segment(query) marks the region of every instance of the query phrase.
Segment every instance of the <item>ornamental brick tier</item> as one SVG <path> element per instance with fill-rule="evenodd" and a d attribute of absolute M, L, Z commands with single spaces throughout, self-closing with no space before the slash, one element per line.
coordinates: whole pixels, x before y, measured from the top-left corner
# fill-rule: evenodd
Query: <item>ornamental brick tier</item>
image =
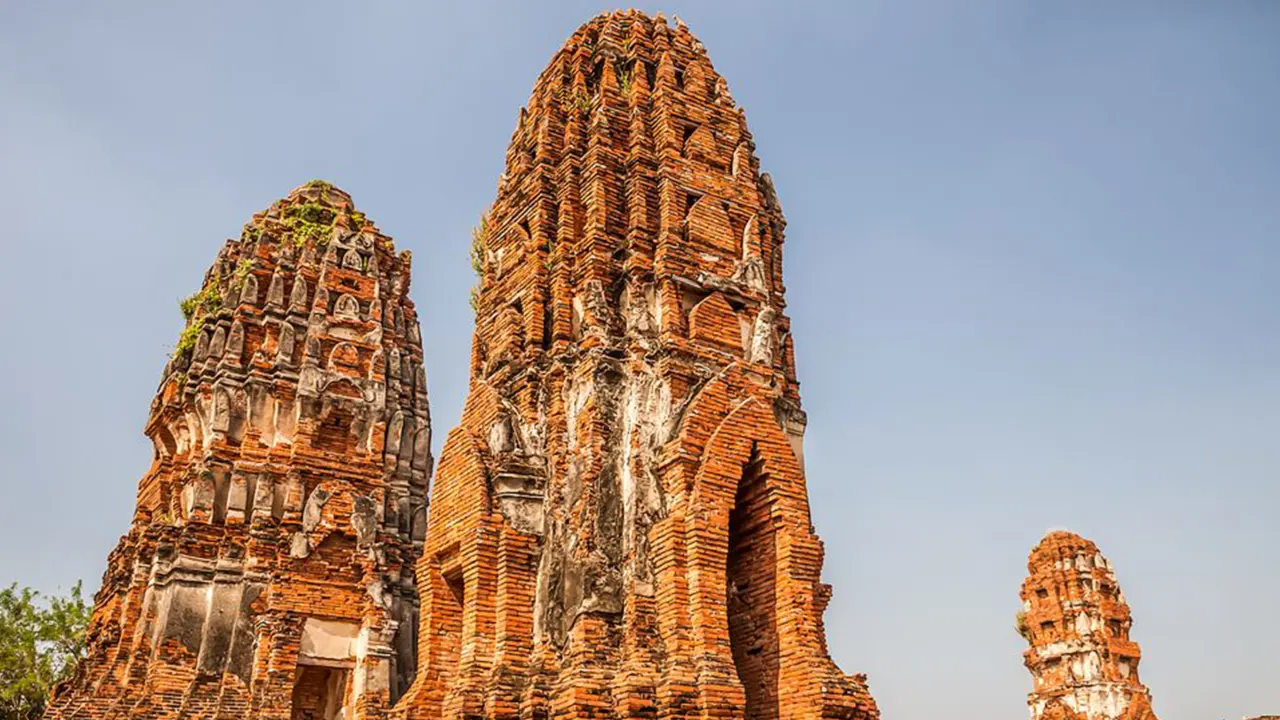
<path fill-rule="evenodd" d="M 1141 654 L 1138 644 L 1129 638 L 1132 617 L 1109 562 L 1092 542 L 1069 532 L 1048 533 L 1031 552 L 1028 564 L 1029 576 L 1020 590 L 1024 608 L 1018 615 L 1018 629 L 1031 646 L 1024 654 L 1024 661 L 1034 680 L 1034 688 L 1028 698 L 1031 720 L 1155 720 L 1149 691 L 1138 679 L 1138 665 Z"/>
<path fill-rule="evenodd" d="M 110 556 L 88 632 L 88 656 L 51 702 L 48 718 L 335 718 L 381 718 L 413 678 L 417 602 L 412 571 L 425 533 L 425 491 L 431 467 L 429 418 L 418 321 L 408 293 L 411 263 L 353 205 L 347 193 L 315 181 L 296 190 L 248 223 L 239 239 L 226 242 L 198 293 L 182 303 L 189 322 L 163 375 L 145 431 L 154 443 L 154 464 L 140 482 L 133 525 Z"/>
<path fill-rule="evenodd" d="M 829 658 L 822 617 L 832 591 L 819 580 L 824 550 L 811 525 L 802 450 L 806 418 L 801 406 L 782 276 L 783 215 L 769 176 L 761 172 L 744 116 L 699 42 L 683 24 L 629 10 L 599 16 L 574 33 L 540 76 L 508 149 L 496 200 L 476 231 L 472 255 L 479 276 L 469 392 L 460 424 L 449 433 L 436 475 L 426 545 L 417 570 L 421 607 L 417 681 L 394 712 L 400 718 L 878 718 L 863 675 L 846 676 Z"/>

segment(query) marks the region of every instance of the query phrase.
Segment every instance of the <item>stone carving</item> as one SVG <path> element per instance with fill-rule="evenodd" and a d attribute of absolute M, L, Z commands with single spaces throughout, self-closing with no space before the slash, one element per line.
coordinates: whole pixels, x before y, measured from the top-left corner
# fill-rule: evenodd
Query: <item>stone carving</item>
<path fill-rule="evenodd" d="M 295 350 L 295 338 L 296 332 L 292 324 L 286 322 L 281 324 L 278 343 L 277 362 L 283 364 L 291 363 Z"/>
<path fill-rule="evenodd" d="M 489 434 L 489 443 L 490 451 L 494 453 L 509 453 L 516 450 L 515 433 L 511 417 L 503 412 L 491 427 Z"/>
<path fill-rule="evenodd" d="M 767 290 L 765 283 L 765 275 L 762 258 L 758 255 L 748 254 L 739 264 L 734 273 L 732 280 L 743 288 L 747 293 L 756 294 L 764 294 Z"/>
<path fill-rule="evenodd" d="M 624 306 L 625 329 L 635 337 L 639 342 L 644 343 L 654 332 L 654 319 L 650 311 L 649 288 L 628 288 L 627 301 Z"/>
<path fill-rule="evenodd" d="M 383 518 L 384 507 L 403 507 L 405 516 L 421 518 L 426 502 L 430 431 L 421 347 L 402 330 L 419 324 L 407 292 L 408 260 L 367 222 L 369 262 L 360 289 L 339 289 L 341 269 L 292 264 L 298 242 L 310 255 L 330 234 L 307 229 L 347 223 L 356 211 L 348 194 L 321 182 L 299 188 L 248 224 L 241 238 L 227 243 L 200 293 L 192 297 L 189 326 L 167 368 L 145 429 L 155 445 L 156 463 L 138 485 L 136 521 L 110 556 L 89 629 L 87 656 L 50 704 L 47 718 L 176 720 L 191 717 L 266 720 L 321 717 L 316 702 L 352 718 L 383 718 L 414 676 L 418 602 L 413 573 L 423 530 Z M 360 301 L 391 307 L 403 320 L 400 331 L 357 317 Z M 323 314 L 307 323 L 308 283 L 322 304 L 327 292 L 342 293 L 333 321 Z M 411 442 L 384 447 L 387 421 L 393 415 L 416 430 Z M 411 382 L 386 376 L 383 357 L 393 353 L 410 373 Z M 330 372 L 314 362 L 325 347 L 341 347 L 340 367 Z M 292 360 L 298 340 L 305 342 L 308 364 L 300 371 Z M 269 282 L 265 309 L 256 306 L 258 283 Z M 211 297 L 236 298 L 237 282 L 244 282 L 235 305 L 213 303 Z M 290 282 L 289 319 L 280 317 Z"/>
<path fill-rule="evenodd" d="M 753 324 L 748 358 L 749 362 L 772 365 L 774 358 L 775 334 L 774 324 L 776 313 L 772 308 L 765 307 L 757 315 Z"/>
<path fill-rule="evenodd" d="M 258 296 L 258 284 L 257 277 L 250 273 L 245 279 L 240 293 L 239 300 L 240 304 L 256 305 Z"/>
<path fill-rule="evenodd" d="M 348 294 L 343 294 L 338 299 L 335 304 L 334 314 L 336 318 L 352 320 L 358 320 L 360 315 L 359 305 L 357 300 L 352 296 Z"/>
<path fill-rule="evenodd" d="M 1031 720 L 1157 720 L 1151 708 L 1150 693 L 1138 678 L 1139 646 L 1129 636 L 1132 618 L 1111 566 L 1095 544 L 1073 533 L 1058 531 L 1047 534 L 1033 550 L 1028 561 L 1029 574 L 1020 593 L 1023 605 L 1017 617 L 1016 627 L 1031 647 L 1024 653 L 1024 663 L 1033 676 L 1034 686 L 1028 698 Z"/>
<path fill-rule="evenodd" d="M 271 309 L 282 309 L 284 305 L 284 277 L 278 270 L 273 273 L 268 288 L 267 307 Z"/>
<path fill-rule="evenodd" d="M 606 296 L 602 283 L 596 280 L 589 280 L 584 284 L 581 293 L 585 329 L 584 333 L 586 337 L 601 341 L 606 338 L 610 332 L 614 310 Z"/>
<path fill-rule="evenodd" d="M 307 309 L 308 297 L 308 285 L 305 277 L 299 275 L 294 278 L 293 287 L 291 291 L 289 311 L 305 313 Z"/>
<path fill-rule="evenodd" d="M 211 341 L 209 345 L 209 355 L 216 360 L 222 357 L 225 352 L 226 340 L 226 329 L 220 325 L 214 329 Z"/>
<path fill-rule="evenodd" d="M 241 360 L 244 352 L 245 336 L 245 331 L 243 323 L 237 318 L 232 324 L 228 338 L 224 355 L 224 359 L 229 362 L 238 364 Z"/>
<path fill-rule="evenodd" d="M 198 338 L 195 345 L 193 355 L 194 360 L 201 361 L 207 357 L 209 345 L 209 333 L 202 330 L 198 333 Z"/>
<path fill-rule="evenodd" d="M 771 175 L 764 171 L 759 178 L 759 186 L 763 196 L 763 204 L 766 209 L 773 211 L 780 212 L 781 207 Z"/>
<path fill-rule="evenodd" d="M 357 271 L 361 269 L 361 258 L 359 253 L 354 249 L 350 249 L 345 252 L 343 256 L 342 265 L 344 268 L 357 270 Z"/>
<path fill-rule="evenodd" d="M 776 340 L 789 331 L 778 261 L 783 221 L 755 157 L 743 116 L 689 29 L 634 11 L 601 14 L 572 36 L 540 77 L 512 141 L 499 193 L 476 241 L 480 258 L 503 258 L 479 267 L 470 387 L 461 422 L 448 436 L 436 476 L 418 579 L 422 600 L 419 679 L 393 712 L 396 718 L 627 718 L 632 717 L 879 718 L 863 675 L 844 675 L 827 656 L 822 619 L 831 589 L 821 583 L 822 546 L 810 528 L 799 435 L 803 430 L 795 370 Z M 782 425 L 774 408 L 793 408 Z"/>

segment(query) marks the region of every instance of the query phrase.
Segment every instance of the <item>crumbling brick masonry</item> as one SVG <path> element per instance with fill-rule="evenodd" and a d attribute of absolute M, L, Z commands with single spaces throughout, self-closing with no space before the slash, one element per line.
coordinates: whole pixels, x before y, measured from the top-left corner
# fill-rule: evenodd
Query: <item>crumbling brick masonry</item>
<path fill-rule="evenodd" d="M 831 589 L 820 581 L 824 550 L 811 525 L 802 448 L 805 427 L 782 277 L 783 214 L 769 176 L 761 173 L 744 117 L 698 41 L 682 24 L 630 11 L 602 15 L 575 32 L 544 71 L 520 117 L 495 202 L 475 234 L 472 257 L 479 276 L 469 392 L 461 421 L 446 440 L 425 525 L 430 429 L 418 323 L 408 296 L 409 261 L 354 208 L 348 195 L 322 183 L 308 184 L 257 217 L 222 250 L 201 291 L 184 304 L 190 321 L 164 377 L 146 430 L 156 447 L 156 463 L 140 484 L 134 525 L 111 557 L 90 630 L 90 656 L 53 701 L 50 718 L 265 718 L 285 720 L 494 718 L 530 720 L 593 718 L 878 719 L 864 676 L 844 674 L 828 656 L 823 619 Z"/>
<path fill-rule="evenodd" d="M 447 437 L 434 485 L 426 546 L 417 572 L 422 608 L 418 681 L 394 712 L 404 718 L 877 718 L 863 677 L 844 675 L 828 657 L 822 617 L 831 590 L 820 582 L 823 549 L 811 526 L 802 453 L 804 428 L 782 277 L 783 214 L 768 175 L 761 173 L 744 117 L 699 41 L 682 25 L 632 11 L 601 15 L 578 30 L 554 56 L 520 114 L 495 202 L 476 232 L 473 257 L 479 275 L 469 394 L 461 423 Z"/>
<path fill-rule="evenodd" d="M 1131 614 L 1109 562 L 1092 542 L 1070 532 L 1051 532 L 1033 549 L 1028 562 L 1029 575 L 1020 591 L 1024 609 L 1017 616 L 1017 628 L 1031 646 L 1024 654 L 1024 663 L 1033 676 L 1034 688 L 1028 698 L 1031 720 L 1157 720 L 1151 709 L 1150 693 L 1138 678 L 1139 646 L 1130 639 Z"/>
<path fill-rule="evenodd" d="M 71 681 L 55 694 L 48 718 L 180 718 L 329 719 L 345 706 L 346 718 L 381 718 L 413 678 L 417 601 L 412 572 L 425 530 L 425 491 L 431 467 L 428 406 L 417 317 L 408 295 L 410 260 L 355 209 L 347 193 L 314 181 L 254 217 L 238 239 L 226 242 L 198 293 L 182 304 L 189 321 L 154 399 L 146 429 L 156 448 L 153 466 L 140 482 L 133 525 L 110 556 L 89 629 L 88 654 Z"/>

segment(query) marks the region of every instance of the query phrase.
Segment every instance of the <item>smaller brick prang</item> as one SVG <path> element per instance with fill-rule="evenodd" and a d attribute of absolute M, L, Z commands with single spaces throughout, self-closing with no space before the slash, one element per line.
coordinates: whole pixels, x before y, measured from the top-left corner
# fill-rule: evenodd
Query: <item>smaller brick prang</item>
<path fill-rule="evenodd" d="M 1029 574 L 1020 593 L 1023 604 L 1014 624 L 1031 647 L 1024 653 L 1024 663 L 1033 676 L 1034 687 L 1028 698 L 1031 720 L 1157 720 L 1151 708 L 1150 692 L 1139 680 L 1138 665 L 1141 654 L 1138 644 L 1128 637 L 1133 620 L 1110 563 L 1092 542 L 1070 532 L 1057 531 L 1047 534 L 1033 550 L 1028 561 Z"/>

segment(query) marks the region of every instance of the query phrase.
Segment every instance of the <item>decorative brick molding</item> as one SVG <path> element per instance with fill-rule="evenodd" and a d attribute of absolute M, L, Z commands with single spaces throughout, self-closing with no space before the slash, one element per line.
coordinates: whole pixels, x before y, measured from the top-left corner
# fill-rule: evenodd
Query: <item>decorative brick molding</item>
<path fill-rule="evenodd" d="M 769 177 L 761 173 L 744 117 L 699 41 L 681 24 L 629 10 L 601 15 L 578 30 L 556 53 L 520 114 L 495 202 L 477 229 L 472 254 L 478 276 L 470 390 L 461 422 L 448 436 L 435 480 L 426 546 L 417 572 L 422 604 L 418 681 L 394 712 L 402 718 L 878 718 L 863 676 L 845 676 L 828 657 L 822 618 L 831 590 L 820 582 L 823 549 L 811 526 L 802 457 L 804 427 L 780 262 L 785 222 Z"/>
<path fill-rule="evenodd" d="M 1020 591 L 1024 609 L 1018 614 L 1017 628 L 1031 646 L 1024 654 L 1024 663 L 1033 676 L 1034 688 L 1028 699 L 1032 720 L 1155 720 L 1148 689 L 1138 679 L 1138 665 L 1141 655 L 1138 644 L 1130 639 L 1131 615 L 1110 563 L 1093 543 L 1071 532 L 1055 531 L 1045 536 L 1031 553 L 1028 563 L 1029 576 Z"/>
<path fill-rule="evenodd" d="M 46 718 L 255 718 L 325 717 L 345 704 L 347 718 L 381 718 L 414 677 L 417 600 L 412 571 L 425 533 L 425 491 L 431 469 L 430 426 L 418 322 L 408 293 L 410 260 L 355 209 L 347 193 L 315 181 L 297 189 L 246 224 L 240 238 L 226 242 L 199 292 L 183 303 L 189 324 L 164 372 L 145 430 L 156 448 L 153 466 L 140 482 L 134 523 L 110 556 L 89 629 L 88 654 L 71 681 L 56 691 Z"/>

